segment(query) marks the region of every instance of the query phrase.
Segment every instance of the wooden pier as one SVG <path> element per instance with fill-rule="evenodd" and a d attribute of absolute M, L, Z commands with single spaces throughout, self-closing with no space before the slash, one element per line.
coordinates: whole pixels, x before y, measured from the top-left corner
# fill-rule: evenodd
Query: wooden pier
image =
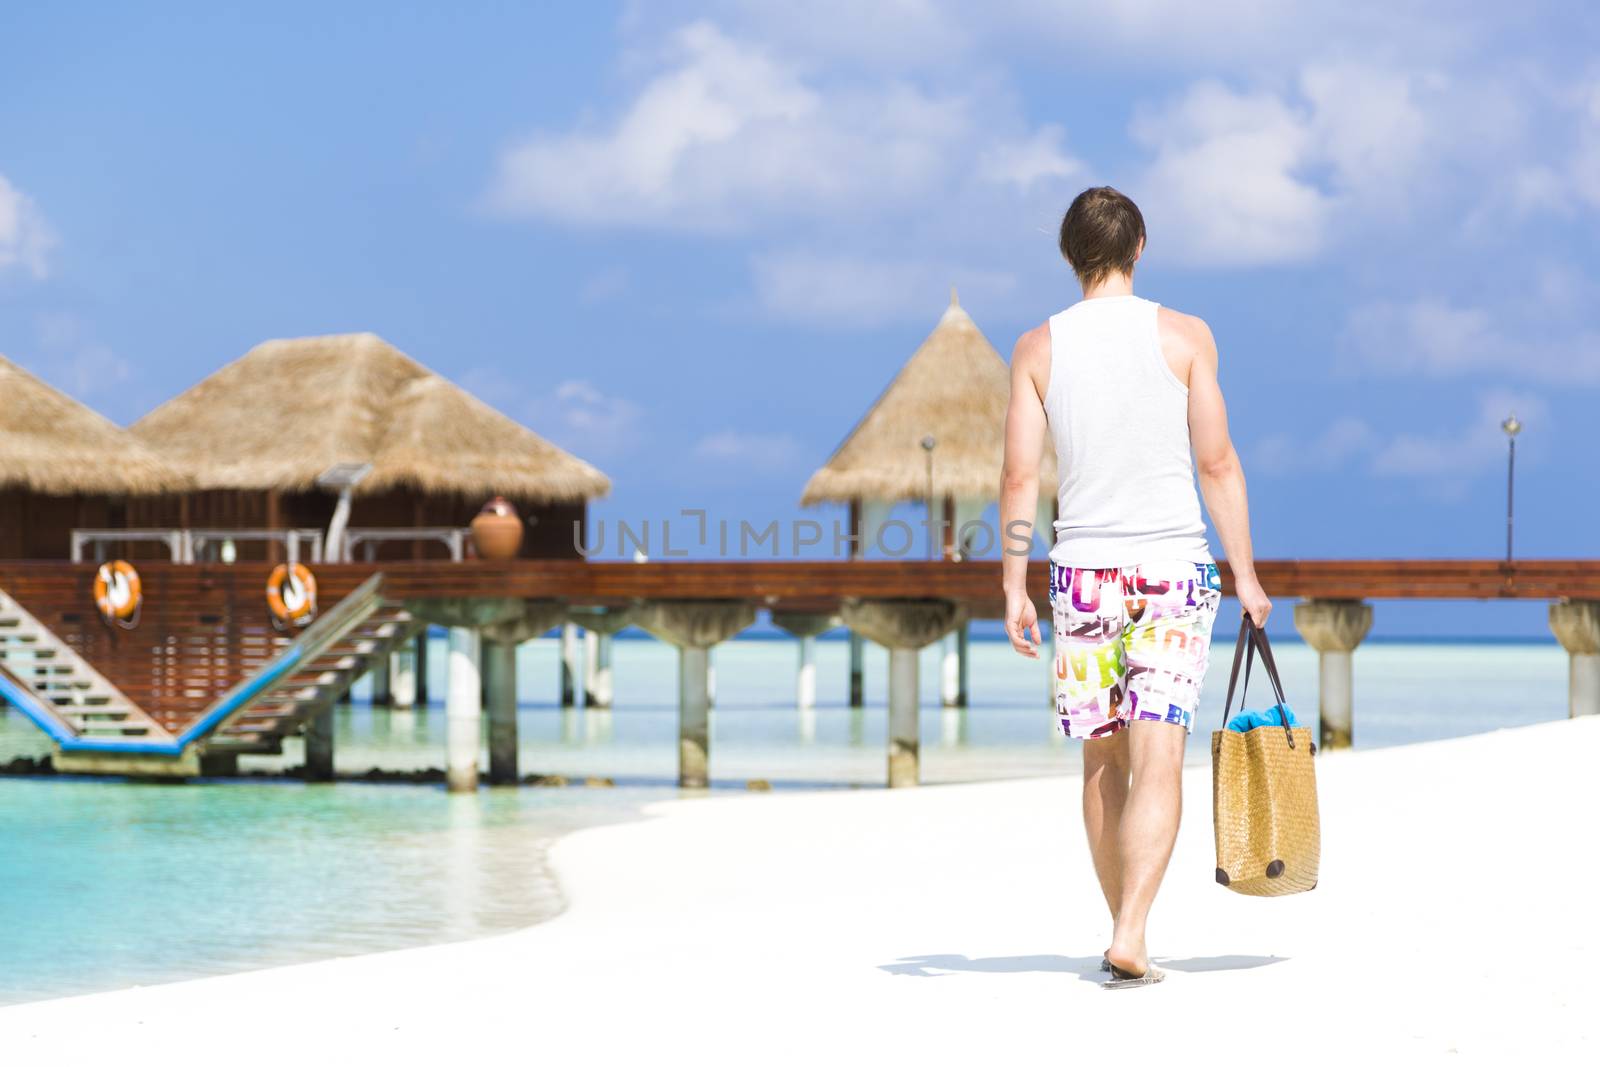
<path fill-rule="evenodd" d="M 317 721 L 362 673 L 389 669 L 389 655 L 417 628 L 431 623 L 462 631 L 456 665 L 482 640 L 480 666 L 490 664 L 491 702 L 504 704 L 516 690 L 505 649 L 568 620 L 603 633 L 632 622 L 681 648 L 686 726 L 682 747 L 685 785 L 704 784 L 707 758 L 703 731 L 705 650 L 748 626 L 758 608 L 810 632 L 838 617 L 872 639 L 904 654 L 933 641 L 966 619 L 998 618 L 1002 611 L 999 562 L 897 560 L 588 562 L 580 560 L 518 560 L 504 563 L 421 561 L 316 565 L 322 610 L 348 628 L 319 634 L 317 648 L 296 648 L 297 636 L 273 629 L 263 598 L 268 566 L 141 562 L 145 609 L 136 629 L 110 629 L 97 615 L 91 594 L 95 565 L 47 561 L 0 562 L 0 589 L 96 678 L 80 688 L 114 691 L 152 724 L 120 730 L 102 714 L 94 743 L 70 736 L 63 746 L 64 766 L 126 770 L 128 760 L 107 754 L 138 739 L 151 754 L 204 727 L 189 747 L 197 750 L 166 773 L 197 773 L 201 754 L 223 769 L 229 751 L 269 750 L 286 731 L 307 733 L 309 758 L 331 774 L 331 755 Z M 1571 714 L 1600 713 L 1600 559 L 1568 560 L 1271 560 L 1256 563 L 1261 582 L 1320 655 L 1320 702 L 1324 744 L 1349 744 L 1352 726 L 1351 655 L 1371 625 L 1373 599 L 1542 600 L 1551 602 L 1551 628 L 1572 656 Z M 901 692 L 891 747 L 900 768 L 890 778 L 915 780 L 915 705 Z M 491 706 L 492 780 L 514 780 L 515 735 L 504 728 L 515 708 Z M 1028 575 L 1036 606 L 1046 612 L 1047 564 L 1035 560 Z M 900 655 L 891 688 L 915 690 L 915 656 Z M 76 731 L 85 719 L 76 705 L 60 717 L 62 731 Z M 259 678 L 272 671 L 289 694 L 274 696 Z M 460 712 L 476 738 L 476 709 Z M 470 768 L 458 775 L 464 788 L 477 780 Z M 280 663 L 292 652 L 306 659 L 299 665 Z M 1222 564 L 1224 592 L 1232 592 L 1226 564 Z"/>

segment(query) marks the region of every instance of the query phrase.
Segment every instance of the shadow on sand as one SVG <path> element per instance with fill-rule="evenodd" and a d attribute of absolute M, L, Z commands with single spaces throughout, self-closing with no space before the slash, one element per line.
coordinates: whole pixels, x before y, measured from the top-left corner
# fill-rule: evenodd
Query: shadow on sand
<path fill-rule="evenodd" d="M 931 954 L 903 958 L 895 963 L 879 965 L 880 969 L 892 974 L 920 977 L 940 977 L 952 972 L 969 972 L 1007 974 L 1030 972 L 1043 972 L 1077 974 L 1081 980 L 1098 983 L 1103 980 L 1100 956 L 1067 956 L 1050 954 L 971 958 L 958 954 Z M 1285 957 L 1244 955 L 1225 955 L 1220 956 L 1173 959 L 1157 956 L 1154 961 L 1164 969 L 1191 973 L 1250 969 L 1284 961 Z"/>

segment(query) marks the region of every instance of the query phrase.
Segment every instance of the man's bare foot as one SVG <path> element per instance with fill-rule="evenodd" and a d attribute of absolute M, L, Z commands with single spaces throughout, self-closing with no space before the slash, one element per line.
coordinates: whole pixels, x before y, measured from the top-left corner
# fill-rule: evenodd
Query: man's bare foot
<path fill-rule="evenodd" d="M 1143 975 L 1149 970 L 1150 964 L 1149 958 L 1142 945 L 1129 949 L 1119 948 L 1115 943 L 1105 954 L 1110 965 L 1121 971 L 1134 975 Z"/>

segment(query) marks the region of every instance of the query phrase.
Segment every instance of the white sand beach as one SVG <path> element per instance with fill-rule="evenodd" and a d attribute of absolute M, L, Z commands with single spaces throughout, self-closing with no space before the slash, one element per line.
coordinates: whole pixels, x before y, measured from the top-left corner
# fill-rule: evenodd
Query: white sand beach
<path fill-rule="evenodd" d="M 1239 898 L 1212 882 L 1209 767 L 1188 770 L 1184 829 L 1150 929 L 1152 952 L 1171 977 L 1156 988 L 1104 992 L 1096 966 L 1109 932 L 1082 840 L 1076 777 L 937 787 L 697 798 L 660 804 L 645 821 L 578 832 L 557 845 L 553 857 L 571 907 L 550 923 L 488 939 L 0 1009 L 0 1055 L 6 1063 L 380 1063 L 531 1062 L 868 1063 L 1159 1062 L 1173 1056 L 1321 1063 L 1361 1054 L 1373 1061 L 1596 1062 L 1600 909 L 1594 905 L 1600 720 L 1577 720 L 1401 748 L 1333 754 L 1320 759 L 1324 836 L 1321 884 L 1313 893 L 1277 900 Z M 174 902 L 173 921 L 207 901 Z"/>

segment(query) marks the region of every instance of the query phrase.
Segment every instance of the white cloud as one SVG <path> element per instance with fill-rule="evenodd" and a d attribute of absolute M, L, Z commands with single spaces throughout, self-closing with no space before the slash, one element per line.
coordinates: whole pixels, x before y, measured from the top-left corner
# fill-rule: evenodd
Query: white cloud
<path fill-rule="evenodd" d="M 480 367 L 469 370 L 458 380 L 462 388 L 522 422 L 540 435 L 584 458 L 622 454 L 638 445 L 644 414 L 639 405 L 627 398 L 606 393 L 590 381 L 579 379 L 563 380 L 550 392 L 534 395 L 526 385 L 497 369 Z"/>
<path fill-rule="evenodd" d="M 1492 390 L 1481 394 L 1477 417 L 1455 428 L 1436 432 L 1404 431 L 1375 451 L 1369 464 L 1372 473 L 1382 476 L 1421 478 L 1464 479 L 1504 462 L 1507 450 L 1506 437 L 1499 424 L 1509 415 L 1515 414 L 1528 426 L 1537 427 L 1537 432 L 1548 433 L 1546 404 L 1535 394 L 1505 390 Z"/>
<path fill-rule="evenodd" d="M 769 471 L 792 467 L 802 452 L 796 437 L 786 433 L 745 432 L 729 429 L 705 436 L 694 445 L 691 455 L 698 460 L 753 468 Z"/>
<path fill-rule="evenodd" d="M 33 200 L 0 174 L 0 274 L 10 268 L 24 270 L 38 280 L 48 275 L 47 255 L 56 242 L 56 238 Z"/>
<path fill-rule="evenodd" d="M 1600 78 L 1592 77 L 1543 85 L 1541 93 L 1530 93 L 1524 85 L 1505 85 L 1491 98 L 1478 97 L 1469 108 L 1458 109 L 1457 116 L 1473 132 L 1487 129 L 1494 135 L 1481 152 L 1483 194 L 1467 214 L 1462 227 L 1468 233 L 1490 239 L 1522 230 L 1529 219 L 1540 217 L 1570 218 L 1584 211 L 1600 209 Z M 1494 122 L 1485 121 L 1485 113 L 1493 109 L 1499 113 Z"/>
<path fill-rule="evenodd" d="M 1573 184 L 1578 194 L 1592 206 L 1600 206 L 1600 80 L 1594 80 L 1579 89 L 1580 105 L 1577 110 L 1578 144 L 1572 169 Z"/>
<path fill-rule="evenodd" d="M 1565 173 L 1544 163 L 1529 163 L 1515 167 L 1507 181 L 1505 198 L 1518 218 L 1539 213 L 1570 214 L 1575 205 L 1572 196 L 1573 184 Z M 1497 205 L 1491 200 L 1469 220 L 1473 228 L 1480 231 L 1492 223 L 1490 209 Z"/>
<path fill-rule="evenodd" d="M 1368 369 L 1396 373 L 1420 373 L 1438 376 L 1492 365 L 1507 356 L 1505 341 L 1494 331 L 1488 311 L 1477 307 L 1457 307 L 1441 299 L 1428 297 L 1404 303 L 1381 302 L 1354 309 L 1347 319 L 1345 338 L 1348 348 Z"/>
<path fill-rule="evenodd" d="M 1418 374 L 1434 378 L 1455 377 L 1486 371 L 1502 377 L 1586 385 L 1600 384 L 1600 334 L 1579 325 L 1575 330 L 1552 333 L 1542 320 L 1509 333 L 1482 307 L 1461 307 L 1439 298 L 1427 297 L 1407 302 L 1379 302 L 1354 309 L 1348 317 L 1341 343 L 1348 367 L 1383 375 Z"/>
<path fill-rule="evenodd" d="M 1342 62 L 1310 63 L 1297 72 L 1293 91 L 1239 90 L 1215 80 L 1201 80 L 1161 107 L 1141 109 L 1131 128 L 1132 135 L 1154 154 L 1137 186 L 1152 220 L 1152 249 L 1169 250 L 1183 261 L 1201 265 L 1244 266 L 1305 261 L 1322 254 L 1344 233 L 1361 231 L 1363 223 L 1393 223 L 1430 192 L 1437 194 L 1436 172 L 1464 146 L 1465 126 L 1443 122 L 1456 87 L 1440 75 Z"/>
<path fill-rule="evenodd" d="M 1376 439 L 1376 434 L 1364 420 L 1353 416 L 1345 416 L 1338 419 L 1321 433 L 1308 439 L 1299 434 L 1275 434 L 1259 441 L 1253 451 L 1251 469 L 1269 475 L 1283 475 L 1306 471 L 1335 471 L 1345 468 L 1354 460 L 1370 451 Z"/>
<path fill-rule="evenodd" d="M 635 440 L 642 413 L 638 405 L 628 399 L 606 393 L 588 381 L 575 379 L 562 382 L 555 389 L 552 398 L 539 406 L 554 415 L 556 422 L 554 429 L 558 439 L 597 454 L 609 454 L 625 450 Z"/>
<path fill-rule="evenodd" d="M 987 150 L 979 160 L 980 173 L 991 182 L 1013 185 L 1022 190 L 1027 190 L 1041 180 L 1071 178 L 1083 173 L 1083 165 L 1064 151 L 1064 130 L 1055 124 L 1039 128 L 1032 137 L 1024 141 L 997 145 Z"/>
<path fill-rule="evenodd" d="M 949 60 L 969 53 L 975 38 L 968 9 L 940 0 L 810 0 L 803 4 L 784 4 L 763 0 L 703 0 L 696 7 L 754 37 L 783 42 L 785 53 L 827 57 L 870 64 L 881 69 L 903 70 Z M 632 0 L 623 22 L 635 37 L 664 33 L 673 23 L 662 21 L 681 17 L 681 8 L 654 0 Z"/>
<path fill-rule="evenodd" d="M 804 4 L 777 4 L 767 0 L 703 0 L 695 6 L 741 31 L 765 39 L 783 41 L 786 49 L 806 56 L 887 65 L 897 70 L 944 68 L 996 50 L 1014 58 L 1044 58 L 1077 69 L 1127 68 L 1130 62 L 1167 71 L 1250 66 L 1293 70 L 1311 56 L 1356 50 L 1388 60 L 1427 61 L 1455 55 L 1493 35 L 1486 27 L 1498 12 L 1478 7 L 1469 16 L 1449 0 L 1216 0 L 1202 5 L 1186 0 L 992 0 L 979 5 L 961 0 L 817 0 Z M 624 24 L 635 34 L 661 33 L 676 6 L 634 0 Z"/>
<path fill-rule="evenodd" d="M 610 131 L 534 136 L 503 155 L 490 203 L 509 214 L 544 216 L 585 223 L 643 223 L 667 227 L 718 224 L 730 198 L 761 191 L 766 182 L 785 178 L 773 155 L 774 143 L 818 110 L 819 98 L 801 84 L 795 74 L 760 50 L 742 48 L 707 23 L 697 23 L 675 34 L 671 48 L 672 66 L 647 84 Z M 744 153 L 758 141 L 765 152 Z"/>
<path fill-rule="evenodd" d="M 1499 47 L 1521 16 L 1483 8 L 1466 15 L 1442 0 L 1305 4 L 1295 0 L 1223 0 L 1205 7 L 1177 0 L 999 0 L 979 7 L 946 0 L 819 0 L 819 5 L 772 5 L 753 0 L 705 0 L 701 21 L 681 26 L 682 7 L 634 2 L 625 9 L 620 70 L 629 88 L 618 100 L 569 125 L 534 131 L 502 152 L 484 200 L 497 214 L 584 227 L 644 228 L 741 240 L 752 288 L 731 300 L 781 319 L 862 326 L 926 315 L 922 293 L 949 283 L 1008 295 L 1006 313 L 1060 291 L 1051 235 L 1068 198 L 1084 184 L 1112 180 L 1137 196 L 1151 226 L 1150 263 L 1225 268 L 1330 263 L 1373 278 L 1378 261 L 1413 270 L 1431 253 L 1505 256 L 1507 203 L 1519 213 L 1600 206 L 1600 81 L 1528 74 L 1525 50 Z M 1518 324 L 1478 324 L 1437 300 L 1384 323 L 1443 339 L 1454 328 L 1475 356 L 1465 360 L 1437 339 L 1404 360 L 1438 375 L 1498 365 Z M 1589 381 L 1600 374 L 1582 348 L 1590 334 L 1575 323 L 1540 331 L 1549 353 L 1516 372 L 1544 380 Z M 1135 60 L 1160 78 L 1107 80 Z M 1105 139 L 1085 158 L 1084 130 Z M 1125 106 L 1136 117 L 1120 132 L 1114 116 Z M 1553 121 L 1580 132 L 1546 136 Z"/>
<path fill-rule="evenodd" d="M 1548 407 L 1538 394 L 1497 388 L 1480 392 L 1475 415 L 1451 426 L 1433 429 L 1406 425 L 1396 430 L 1380 430 L 1359 416 L 1341 416 L 1318 435 L 1276 435 L 1260 440 L 1252 450 L 1251 469 L 1272 477 L 1358 471 L 1381 477 L 1427 481 L 1446 496 L 1458 492 L 1469 479 L 1505 462 L 1507 443 L 1499 424 L 1513 413 L 1533 432 L 1543 436 L 1550 433 Z"/>
<path fill-rule="evenodd" d="M 133 366 L 107 345 L 97 340 L 88 326 L 76 315 L 58 312 L 44 312 L 35 317 L 35 329 L 42 358 L 32 368 L 42 377 L 77 399 L 86 400 L 98 396 L 118 395 L 133 378 Z"/>
<path fill-rule="evenodd" d="M 1013 291 L 1016 281 L 1012 275 L 920 260 L 897 260 L 804 251 L 790 251 L 759 255 L 751 262 L 757 304 L 772 316 L 823 327 L 875 325 L 895 321 L 931 321 L 950 285 L 955 285 L 977 304 L 987 304 Z"/>
<path fill-rule="evenodd" d="M 1060 127 L 1029 128 L 1016 116 L 1014 104 L 977 97 L 971 90 L 931 93 L 909 82 L 874 78 L 829 80 L 809 75 L 780 52 L 747 40 L 735 40 L 711 23 L 698 22 L 672 34 L 660 65 L 612 123 L 567 133 L 537 133 L 503 152 L 487 199 L 491 208 L 507 216 L 548 219 L 571 224 L 721 232 L 748 229 L 764 222 L 910 215 L 959 201 L 974 183 L 1028 188 L 1075 173 L 1078 165 L 1065 151 Z"/>
<path fill-rule="evenodd" d="M 1309 105 L 1310 158 L 1324 161 L 1334 171 L 1330 183 L 1334 189 L 1366 202 L 1385 201 L 1411 193 L 1410 180 L 1427 158 L 1434 135 L 1418 100 L 1418 75 L 1347 63 L 1308 65 L 1301 74 L 1298 86 Z"/>
<path fill-rule="evenodd" d="M 578 289 L 578 299 L 585 304 L 598 304 L 607 302 L 626 293 L 631 284 L 631 276 L 627 268 L 619 265 L 606 268 L 585 279 Z"/>
<path fill-rule="evenodd" d="M 1580 321 L 1589 314 L 1591 308 L 1600 304 L 1600 280 L 1567 262 L 1550 261 L 1538 264 L 1533 270 L 1532 309 L 1538 314 L 1559 320 Z"/>
<path fill-rule="evenodd" d="M 1133 136 L 1154 152 L 1154 160 L 1137 188 L 1151 232 L 1151 249 L 1187 262 L 1229 266 L 1289 262 L 1304 259 L 1320 250 L 1333 206 L 1332 198 L 1303 176 L 1313 145 L 1310 119 L 1269 92 L 1239 93 L 1213 80 L 1196 84 L 1166 109 L 1142 112 L 1133 125 Z"/>

